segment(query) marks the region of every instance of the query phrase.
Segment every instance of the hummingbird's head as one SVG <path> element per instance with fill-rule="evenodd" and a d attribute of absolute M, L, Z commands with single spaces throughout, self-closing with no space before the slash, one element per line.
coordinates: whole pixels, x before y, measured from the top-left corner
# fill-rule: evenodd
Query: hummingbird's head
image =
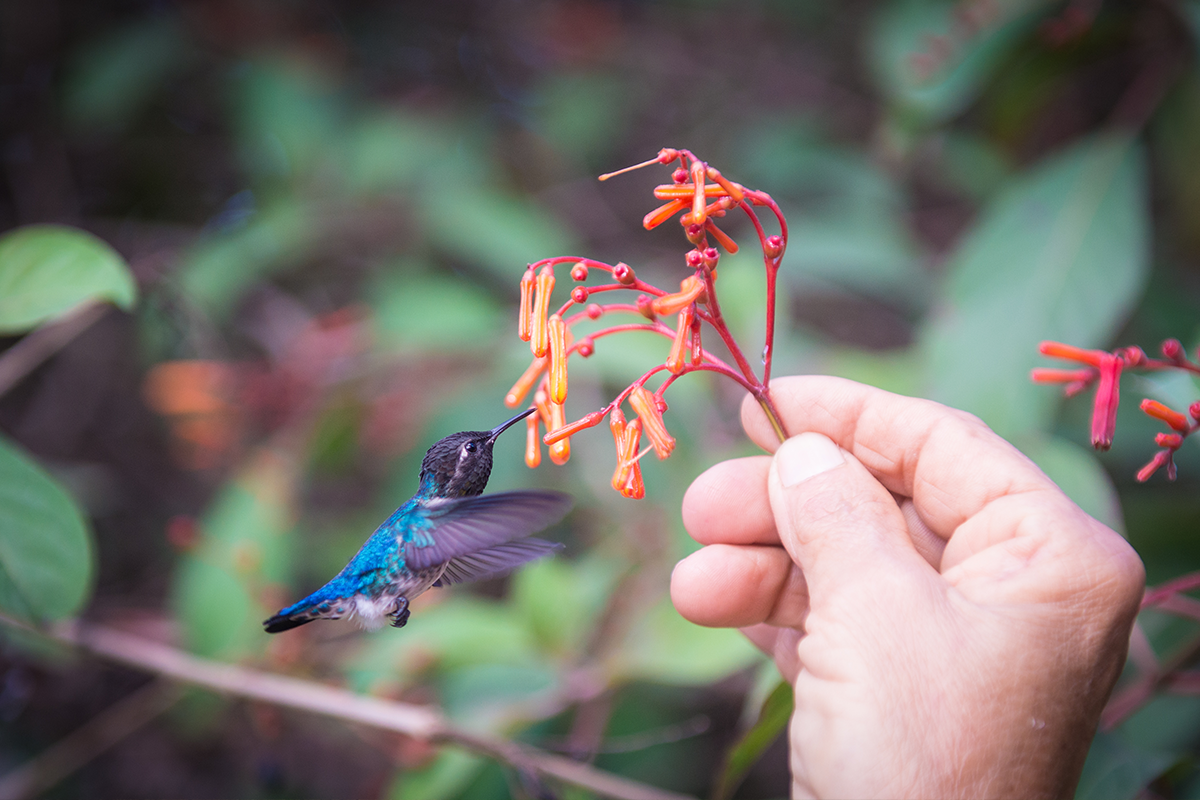
<path fill-rule="evenodd" d="M 456 433 L 442 439 L 429 448 L 422 462 L 421 479 L 421 489 L 439 497 L 454 497 L 478 495 L 484 491 L 492 468 L 493 445 L 500 434 L 517 422 L 535 412 L 536 408 L 530 408 L 489 431 L 468 431 Z"/>

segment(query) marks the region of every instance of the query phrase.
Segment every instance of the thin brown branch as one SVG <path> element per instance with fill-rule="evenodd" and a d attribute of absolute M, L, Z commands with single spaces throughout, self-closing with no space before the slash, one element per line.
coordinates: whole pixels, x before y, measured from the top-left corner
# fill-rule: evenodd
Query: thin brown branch
<path fill-rule="evenodd" d="M 0 778 L 0 800 L 20 800 L 38 795 L 57 784 L 111 747 L 136 731 L 172 706 L 181 696 L 180 687 L 154 682 L 123 698 L 70 734 L 28 762 Z"/>
<path fill-rule="evenodd" d="M 38 366 L 61 349 L 100 318 L 109 308 L 108 304 L 92 302 L 82 305 L 63 318 L 33 331 L 0 355 L 0 397 Z"/>
<path fill-rule="evenodd" d="M 93 654 L 174 681 L 203 687 L 223 694 L 271 703 L 439 742 L 452 743 L 503 761 L 518 769 L 582 787 L 598 795 L 619 800 L 684 800 L 687 796 L 649 786 L 499 737 L 469 732 L 454 725 L 433 708 L 380 699 L 313 682 L 198 657 L 162 643 L 106 627 L 71 622 L 40 633 Z M 0 622 L 25 628 L 19 623 L 0 616 Z"/>

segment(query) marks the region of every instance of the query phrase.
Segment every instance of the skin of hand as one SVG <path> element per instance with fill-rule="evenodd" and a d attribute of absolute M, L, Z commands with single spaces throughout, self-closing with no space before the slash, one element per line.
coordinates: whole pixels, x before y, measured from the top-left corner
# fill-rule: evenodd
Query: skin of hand
<path fill-rule="evenodd" d="M 1026 457 L 973 416 L 933 402 L 905 397 L 841 379 L 815 376 L 776 379 L 771 393 L 791 438 L 780 446 L 759 406 L 748 397 L 741 418 L 751 439 L 776 455 L 723 461 L 702 474 L 687 491 L 682 508 L 685 527 L 704 547 L 678 564 L 671 579 L 672 600 L 681 615 L 703 626 L 738 627 L 772 658 L 796 692 L 789 732 L 792 797 L 1071 797 L 1099 717 L 1123 664 L 1144 584 L 1143 564 L 1122 537 L 1082 511 Z"/>

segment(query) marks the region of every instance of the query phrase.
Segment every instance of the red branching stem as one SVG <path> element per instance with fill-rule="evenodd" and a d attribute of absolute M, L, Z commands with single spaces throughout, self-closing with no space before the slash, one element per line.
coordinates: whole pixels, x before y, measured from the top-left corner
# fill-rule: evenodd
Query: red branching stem
<path fill-rule="evenodd" d="M 1179 593 L 1200 589 L 1200 572 L 1194 572 L 1180 577 L 1147 591 L 1144 595 L 1141 605 L 1142 610 L 1160 605 L 1164 600 Z"/>

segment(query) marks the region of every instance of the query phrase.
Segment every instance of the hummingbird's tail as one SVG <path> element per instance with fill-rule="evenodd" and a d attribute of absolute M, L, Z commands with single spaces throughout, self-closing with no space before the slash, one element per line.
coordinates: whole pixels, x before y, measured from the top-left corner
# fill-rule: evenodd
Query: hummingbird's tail
<path fill-rule="evenodd" d="M 265 633 L 278 633 L 295 628 L 317 619 L 338 619 L 351 611 L 352 606 L 345 592 L 331 582 L 315 592 L 294 604 L 283 609 L 263 622 Z"/>

